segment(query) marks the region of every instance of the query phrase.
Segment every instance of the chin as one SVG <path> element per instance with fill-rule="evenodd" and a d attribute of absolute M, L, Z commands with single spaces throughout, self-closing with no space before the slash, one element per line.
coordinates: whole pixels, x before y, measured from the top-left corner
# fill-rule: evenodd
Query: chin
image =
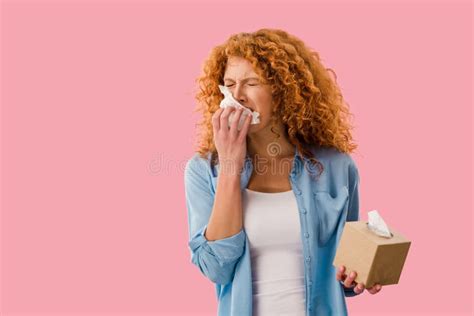
<path fill-rule="evenodd" d="M 249 133 L 252 132 L 254 132 L 260 130 L 261 126 L 260 122 L 259 124 L 253 124 L 252 126 L 252 123 L 249 127 Z"/>
<path fill-rule="evenodd" d="M 246 134 L 254 134 L 264 129 L 265 127 L 265 126 L 261 124 L 263 123 L 257 123 L 259 124 L 254 124 L 249 126 L 248 133 Z"/>

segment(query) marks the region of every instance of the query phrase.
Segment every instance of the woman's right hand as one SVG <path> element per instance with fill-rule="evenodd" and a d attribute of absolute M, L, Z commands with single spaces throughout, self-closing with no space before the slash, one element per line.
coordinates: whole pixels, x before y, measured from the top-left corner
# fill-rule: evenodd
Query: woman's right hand
<path fill-rule="evenodd" d="M 238 130 L 238 124 L 243 111 L 241 108 L 237 109 L 231 106 L 224 108 L 220 108 L 213 114 L 212 119 L 214 142 L 218 153 L 220 168 L 220 173 L 232 175 L 239 175 L 243 167 L 247 150 L 246 143 L 246 138 L 251 120 L 251 115 L 247 115 L 247 116 L 241 130 Z M 229 127 L 229 115 L 236 110 L 231 123 Z"/>

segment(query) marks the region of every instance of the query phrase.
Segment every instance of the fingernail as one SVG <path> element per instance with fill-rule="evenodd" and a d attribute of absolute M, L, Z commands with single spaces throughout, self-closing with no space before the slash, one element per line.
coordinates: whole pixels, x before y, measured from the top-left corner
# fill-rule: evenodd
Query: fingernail
<path fill-rule="evenodd" d="M 380 290 L 381 289 L 381 285 L 377 285 L 377 290 Z"/>
<path fill-rule="evenodd" d="M 353 272 L 352 273 L 351 271 L 350 276 L 352 279 L 355 275 L 355 273 Z"/>

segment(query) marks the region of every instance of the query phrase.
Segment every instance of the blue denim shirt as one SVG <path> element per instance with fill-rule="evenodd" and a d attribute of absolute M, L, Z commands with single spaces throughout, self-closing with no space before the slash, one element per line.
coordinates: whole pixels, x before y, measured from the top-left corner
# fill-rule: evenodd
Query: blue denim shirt
<path fill-rule="evenodd" d="M 336 269 L 332 264 L 345 221 L 359 221 L 359 196 L 358 192 L 359 176 L 357 166 L 349 154 L 342 153 L 331 147 L 313 147 L 312 151 L 325 168 L 319 179 L 312 178 L 307 168 L 303 166 L 304 159 L 295 146 L 295 154 L 289 178 L 298 206 L 303 249 L 306 298 L 306 315 L 347 315 L 345 297 L 357 295 L 352 289 L 346 289 L 336 278 Z M 218 315 L 252 316 L 252 280 L 249 244 L 244 228 L 234 235 L 220 240 L 209 241 L 203 236 L 213 207 L 219 169 L 219 163 L 211 168 L 210 155 L 205 160 L 196 153 L 187 163 L 185 169 L 185 195 L 188 214 L 189 244 L 191 260 L 207 278 L 214 282 L 218 301 Z M 241 175 L 241 190 L 246 188 L 253 170 L 252 160 L 247 155 Z M 313 167 L 313 173 L 319 171 Z"/>

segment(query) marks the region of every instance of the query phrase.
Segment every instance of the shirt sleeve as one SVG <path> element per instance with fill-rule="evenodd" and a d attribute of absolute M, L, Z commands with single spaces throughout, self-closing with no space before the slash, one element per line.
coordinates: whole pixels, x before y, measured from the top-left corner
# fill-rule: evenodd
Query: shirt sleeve
<path fill-rule="evenodd" d="M 359 182 L 360 182 L 358 169 L 355 163 L 353 161 L 349 166 L 349 195 L 348 210 L 347 217 L 346 221 L 359 221 Z"/>
<path fill-rule="evenodd" d="M 195 154 L 195 156 L 188 161 L 185 168 L 185 190 L 186 204 L 188 215 L 189 239 L 188 245 L 191 252 L 191 260 L 209 280 L 218 284 L 226 284 L 232 281 L 234 274 L 235 266 L 244 252 L 245 240 L 245 233 L 243 229 L 231 236 L 218 240 L 210 241 L 205 238 L 205 233 L 214 202 L 214 196 L 211 192 L 210 180 L 207 171 L 206 161 Z"/>
<path fill-rule="evenodd" d="M 359 219 L 359 173 L 356 165 L 353 160 L 349 167 L 349 200 L 347 217 L 346 221 L 358 221 Z M 360 294 L 354 292 L 354 287 L 346 288 L 341 280 L 339 281 L 344 290 L 344 296 L 349 297 L 355 296 Z"/>
<path fill-rule="evenodd" d="M 353 287 L 347 288 L 345 287 L 343 282 L 341 281 L 339 281 L 344 290 L 344 295 L 347 297 L 352 297 L 360 294 L 362 293 L 356 293 L 354 290 L 355 286 Z"/>

